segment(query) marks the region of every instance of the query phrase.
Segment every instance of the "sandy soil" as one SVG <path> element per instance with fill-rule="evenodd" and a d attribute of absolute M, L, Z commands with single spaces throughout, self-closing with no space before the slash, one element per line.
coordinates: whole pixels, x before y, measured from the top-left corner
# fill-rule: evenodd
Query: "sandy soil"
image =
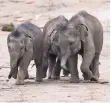
<path fill-rule="evenodd" d="M 86 102 L 92 101 L 107 102 L 110 100 L 109 91 L 110 93 L 110 88 L 109 84 L 88 83 L 84 83 L 74 84 L 68 82 L 69 78 L 70 77 L 64 78 L 62 76 L 60 80 L 56 80 L 54 81 L 45 79 L 43 83 L 36 83 L 33 78 L 33 80 L 26 80 L 26 84 L 21 86 L 18 86 L 14 85 L 15 81 L 16 80 L 12 79 L 8 82 L 6 82 L 8 73 L 9 73 L 10 68 L 9 67 L 9 56 L 6 43 L 8 32 L 4 32 L 0 31 L 0 68 L 0 80 L 0 102 L 30 102 L 34 101 L 43 102 Z M 110 65 L 109 60 L 110 52 L 109 48 L 110 44 L 110 29 L 109 31 L 110 25 L 110 18 L 109 13 L 110 15 L 109 4 L 109 0 L 75 0 L 77 1 L 71 0 L 26 0 L 28 1 L 22 0 L 0 0 L 0 28 L 4 24 L 12 22 L 17 26 L 19 24 L 24 21 L 29 20 L 35 24 L 41 27 L 42 26 L 46 23 L 46 21 L 52 18 L 62 14 L 63 15 L 69 19 L 69 18 L 80 10 L 85 10 L 98 18 L 101 22 L 104 28 L 104 43 L 103 48 L 100 59 L 101 64 L 100 67 L 100 80 L 102 80 L 109 81 L 110 73 Z M 33 61 L 32 61 L 29 67 L 29 71 L 30 75 L 31 76 L 35 77 L 35 67 L 31 68 Z M 81 79 L 82 77 L 81 72 L 79 69 L 80 77 Z M 79 66 L 81 62 L 81 58 L 79 58 Z"/>

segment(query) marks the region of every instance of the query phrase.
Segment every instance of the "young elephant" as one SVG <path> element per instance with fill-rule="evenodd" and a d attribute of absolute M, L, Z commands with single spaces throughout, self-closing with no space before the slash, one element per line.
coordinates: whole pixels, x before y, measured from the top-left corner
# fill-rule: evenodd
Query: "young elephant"
<path fill-rule="evenodd" d="M 82 55 L 83 60 L 82 61 L 81 67 L 80 67 L 83 74 L 84 79 L 86 80 L 97 81 L 100 75 L 99 74 L 99 57 L 102 49 L 103 43 L 103 28 L 101 24 L 97 18 L 89 14 L 85 11 L 81 11 L 78 13 L 69 20 L 68 25 L 61 30 L 60 29 L 60 33 L 58 41 L 60 47 L 61 55 L 61 67 L 67 69 L 66 64 L 68 62 L 70 70 L 71 76 L 70 82 L 76 83 L 79 82 L 79 78 L 77 66 L 78 56 L 78 54 Z"/>
<path fill-rule="evenodd" d="M 43 36 L 44 38 L 42 31 L 36 26 L 29 22 L 24 22 L 26 23 L 23 23 L 16 28 L 17 29 L 12 32 L 12 33 L 8 35 L 7 42 L 9 52 L 10 56 L 10 65 L 11 69 L 8 77 L 10 79 L 12 77 L 17 78 L 16 84 L 20 85 L 24 84 L 24 79 L 27 78 L 28 78 L 28 66 L 31 60 L 33 59 L 35 60 L 36 68 L 37 66 L 37 71 L 36 80 L 40 80 L 41 82 L 42 78 L 42 67 L 41 69 L 42 63 L 43 47 Z M 19 66 L 19 71 L 18 69 Z"/>
<path fill-rule="evenodd" d="M 60 69 L 61 71 L 60 62 L 60 52 L 58 44 L 56 44 L 56 41 L 58 36 L 57 31 L 59 26 L 60 27 L 67 25 L 68 21 L 64 16 L 59 16 L 56 18 L 52 19 L 46 23 L 46 24 L 43 29 L 43 33 L 45 34 L 44 51 L 43 64 L 43 68 L 45 71 L 46 73 L 48 66 L 49 63 L 49 71 L 48 75 L 49 73 L 48 77 L 49 79 L 53 78 L 54 79 L 59 79 L 60 77 Z"/>

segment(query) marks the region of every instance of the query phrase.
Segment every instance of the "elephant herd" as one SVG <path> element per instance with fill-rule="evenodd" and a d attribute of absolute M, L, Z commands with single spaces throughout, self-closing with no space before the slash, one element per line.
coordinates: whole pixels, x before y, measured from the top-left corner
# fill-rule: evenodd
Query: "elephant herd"
<path fill-rule="evenodd" d="M 16 83 L 17 85 L 21 85 L 25 83 L 24 80 L 29 78 L 28 69 L 29 63 L 30 65 L 31 60 L 34 60 L 36 68 L 36 81 L 42 81 L 44 77 L 45 79 L 47 76 L 47 69 L 49 69 L 48 78 L 49 79 L 60 79 L 60 73 L 62 68 L 63 70 L 63 74 L 67 76 L 70 74 L 71 75 L 70 80 L 71 83 L 78 83 L 80 82 L 78 70 L 78 55 L 82 55 L 82 62 L 80 68 L 83 75 L 84 80 L 93 81 L 98 81 L 99 75 L 100 77 L 99 70 L 99 59 L 103 44 L 103 28 L 99 20 L 95 17 L 89 14 L 85 11 L 79 11 L 78 13 L 73 16 L 70 20 L 68 20 L 63 16 L 61 15 L 48 21 L 43 28 L 42 32 L 40 28 L 29 22 L 25 22 L 21 24 L 13 31 L 8 35 L 7 40 L 7 44 L 10 57 L 10 72 L 8 76 L 8 80 L 12 77 L 16 79 Z"/>

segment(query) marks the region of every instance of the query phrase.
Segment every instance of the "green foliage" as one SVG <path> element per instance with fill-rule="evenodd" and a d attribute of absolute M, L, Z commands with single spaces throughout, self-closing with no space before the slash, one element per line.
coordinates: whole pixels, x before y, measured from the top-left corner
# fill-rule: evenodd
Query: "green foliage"
<path fill-rule="evenodd" d="M 15 28 L 13 24 L 13 23 L 9 24 L 6 24 L 2 27 L 2 31 L 11 31 L 15 30 Z"/>

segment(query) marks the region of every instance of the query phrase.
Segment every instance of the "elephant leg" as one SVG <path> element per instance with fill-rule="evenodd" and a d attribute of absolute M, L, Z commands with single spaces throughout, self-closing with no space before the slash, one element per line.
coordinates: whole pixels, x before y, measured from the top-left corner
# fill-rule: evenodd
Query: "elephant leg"
<path fill-rule="evenodd" d="M 79 82 L 79 78 L 77 65 L 78 61 L 78 55 L 76 54 L 77 55 L 70 56 L 68 60 L 70 71 L 71 75 L 70 82 L 73 83 L 78 83 Z"/>
<path fill-rule="evenodd" d="M 48 79 L 51 79 L 53 69 L 56 62 L 56 56 L 55 55 L 51 55 L 50 53 L 49 58 L 49 68 Z"/>
<path fill-rule="evenodd" d="M 69 75 L 69 74 L 70 73 L 65 70 L 63 70 L 63 75 L 66 77 Z"/>
<path fill-rule="evenodd" d="M 86 53 L 88 54 L 84 54 L 83 57 L 82 63 L 80 69 L 81 67 L 81 70 L 83 74 L 84 80 L 90 80 L 92 76 L 93 75 L 91 69 L 90 71 L 90 67 L 94 57 L 94 53 Z"/>
<path fill-rule="evenodd" d="M 34 81 L 38 82 L 42 82 L 43 80 L 43 75 L 42 72 L 43 74 L 42 65 L 42 61 L 41 63 L 37 63 L 36 59 L 35 61 L 36 67 L 36 80 Z"/>
<path fill-rule="evenodd" d="M 29 77 L 28 70 L 26 70 L 25 80 L 26 79 L 30 78 Z"/>
<path fill-rule="evenodd" d="M 99 69 L 99 59 L 100 53 L 96 53 L 94 58 L 92 62 L 91 70 L 93 75 L 91 79 L 89 80 L 94 81 L 98 81 L 99 76 L 100 78 Z"/>
<path fill-rule="evenodd" d="M 16 68 L 16 70 L 13 74 L 12 77 L 15 79 L 17 79 L 17 75 L 18 71 Z M 28 79 L 29 77 L 28 71 L 26 71 L 26 74 L 25 79 Z"/>
<path fill-rule="evenodd" d="M 18 70 L 17 78 L 16 85 L 24 85 L 25 74 L 25 70 L 24 72 L 23 68 L 20 67 L 19 72 Z"/>
<path fill-rule="evenodd" d="M 30 62 L 32 58 L 33 53 L 31 52 L 27 52 L 29 51 L 25 52 L 25 53 L 22 58 L 20 62 L 19 68 L 20 67 L 18 71 L 17 78 L 16 85 L 23 85 L 24 84 L 24 80 L 27 75 L 28 71 L 29 70 L 27 70 Z"/>
<path fill-rule="evenodd" d="M 60 65 L 60 60 L 58 59 L 56 64 L 53 69 L 52 78 L 53 79 L 60 79 L 61 66 Z"/>

